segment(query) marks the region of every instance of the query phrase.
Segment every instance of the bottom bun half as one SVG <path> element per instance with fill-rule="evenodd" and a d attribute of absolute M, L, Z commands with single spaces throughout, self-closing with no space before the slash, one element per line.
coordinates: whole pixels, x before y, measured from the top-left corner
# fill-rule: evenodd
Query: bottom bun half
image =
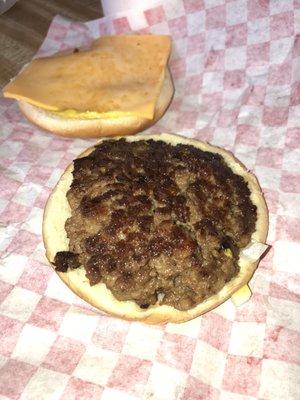
<path fill-rule="evenodd" d="M 127 116 L 115 118 L 81 119 L 73 119 L 63 118 L 51 112 L 23 101 L 19 101 L 19 108 L 29 121 L 41 128 L 60 136 L 69 137 L 96 138 L 106 136 L 121 136 L 134 134 L 144 130 L 152 125 L 162 117 L 171 102 L 174 90 L 171 76 L 167 68 L 165 77 L 159 97 L 157 101 L 153 120 L 135 116 Z"/>
<path fill-rule="evenodd" d="M 253 261 L 241 255 L 239 261 L 240 272 L 216 294 L 210 297 L 195 307 L 186 311 L 180 311 L 171 306 L 161 305 L 151 306 L 147 309 L 141 309 L 134 301 L 120 301 L 115 298 L 110 290 L 102 283 L 90 286 L 83 267 L 66 272 L 68 273 L 57 272 L 60 277 L 74 293 L 98 309 L 107 313 L 124 319 L 141 321 L 151 324 L 155 324 L 171 322 L 178 323 L 190 320 L 213 309 L 231 297 L 236 291 L 249 282 L 258 264 L 258 260 Z M 52 264 L 57 251 L 68 251 L 69 243 L 65 229 L 65 223 L 71 212 L 67 199 L 66 194 L 69 189 L 73 179 L 72 172 L 74 164 L 70 164 L 67 168 L 49 198 L 44 212 L 43 225 L 43 238 L 46 250 L 46 257 Z M 127 141 L 132 141 L 149 139 L 160 140 L 173 144 L 181 143 L 191 145 L 206 151 L 213 152 L 221 154 L 234 173 L 241 175 L 247 181 L 251 194 L 251 199 L 257 208 L 257 216 L 256 229 L 251 238 L 252 242 L 265 243 L 268 229 L 268 213 L 265 201 L 256 177 L 250 173 L 246 169 L 232 154 L 225 150 L 197 140 L 187 139 L 176 135 L 166 134 L 158 135 L 142 135 L 127 137 Z M 95 147 L 91 147 L 78 157 L 86 156 L 93 151 Z"/>

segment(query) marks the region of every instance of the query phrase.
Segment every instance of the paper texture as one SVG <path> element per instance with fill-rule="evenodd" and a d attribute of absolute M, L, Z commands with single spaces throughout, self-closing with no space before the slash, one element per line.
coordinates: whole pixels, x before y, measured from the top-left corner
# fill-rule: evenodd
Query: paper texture
<path fill-rule="evenodd" d="M 99 313 L 73 295 L 59 280 L 45 261 L 41 235 L 42 212 L 48 195 L 69 162 L 94 141 L 62 139 L 43 132 L 26 121 L 18 110 L 16 102 L 0 97 L 1 132 L 0 141 L 0 252 L 0 397 L 4 399 L 21 399 L 186 400 L 253 400 L 300 399 L 300 355 L 299 256 L 300 244 L 299 227 L 300 61 L 300 1 L 212 0 L 168 0 L 152 8 L 127 12 L 82 24 L 56 17 L 38 55 L 45 55 L 70 47 L 87 44 L 91 39 L 103 34 L 126 34 L 131 32 L 172 34 L 173 49 L 170 65 L 176 90 L 175 96 L 166 114 L 149 132 L 167 131 L 206 140 L 229 149 L 257 175 L 267 200 L 270 214 L 270 226 L 268 242 L 272 247 L 260 264 L 250 284 L 252 293 L 251 300 L 237 309 L 230 300 L 205 316 L 181 325 L 151 326 L 123 321 Z"/>

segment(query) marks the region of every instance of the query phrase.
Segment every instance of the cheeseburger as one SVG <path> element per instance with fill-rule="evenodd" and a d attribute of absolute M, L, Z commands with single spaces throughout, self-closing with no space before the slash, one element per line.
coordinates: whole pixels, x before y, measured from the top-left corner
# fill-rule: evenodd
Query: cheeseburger
<path fill-rule="evenodd" d="M 154 124 L 165 112 L 172 98 L 174 90 L 172 80 L 167 65 L 171 49 L 171 40 L 169 36 L 163 35 L 132 35 L 130 36 L 105 36 L 95 40 L 88 49 L 76 50 L 71 53 L 56 54 L 50 57 L 38 58 L 34 60 L 21 71 L 19 75 L 8 84 L 3 90 L 4 96 L 18 100 L 20 109 L 29 120 L 40 127 L 61 136 L 82 137 L 93 137 L 134 134 Z"/>
<path fill-rule="evenodd" d="M 223 302 L 248 283 L 257 266 L 258 257 L 250 258 L 252 249 L 265 243 L 268 226 L 268 215 L 265 201 L 257 180 L 231 153 L 206 143 L 169 134 L 144 135 L 102 139 L 97 145 L 86 150 L 68 167 L 50 196 L 44 212 L 43 235 L 47 257 L 63 281 L 78 295 L 97 308 L 117 317 L 151 323 L 180 322 L 192 319 L 212 309 Z"/>

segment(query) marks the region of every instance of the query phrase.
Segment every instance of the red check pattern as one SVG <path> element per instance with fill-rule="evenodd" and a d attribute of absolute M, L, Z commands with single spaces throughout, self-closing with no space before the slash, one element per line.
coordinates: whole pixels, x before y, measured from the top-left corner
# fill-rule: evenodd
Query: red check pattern
<path fill-rule="evenodd" d="M 21 399 L 76 399 L 131 400 L 144 399 L 167 400 L 265 400 L 300 399 L 300 352 L 299 257 L 300 249 L 299 178 L 300 164 L 300 2 L 291 0 L 178 0 L 163 2 L 150 9 L 135 11 L 81 24 L 58 17 L 54 19 L 39 55 L 50 54 L 58 50 L 86 44 L 94 37 L 105 34 L 121 34 L 133 32 L 170 33 L 174 39 L 170 66 L 176 89 L 174 98 L 166 114 L 149 132 L 169 131 L 209 141 L 233 151 L 258 177 L 268 202 L 270 214 L 270 228 L 268 242 L 273 246 L 261 263 L 251 282 L 253 296 L 249 302 L 238 308 L 228 301 L 212 312 L 192 321 L 179 325 L 151 326 L 123 321 L 102 314 L 74 296 L 53 273 L 45 259 L 41 235 L 42 212 L 48 195 L 66 166 L 78 153 L 92 143 L 87 140 L 72 140 L 56 138 L 30 125 L 22 116 L 13 101 L 0 97 L 1 134 L 0 139 L 0 373 L 0 398 L 4 400 Z"/>

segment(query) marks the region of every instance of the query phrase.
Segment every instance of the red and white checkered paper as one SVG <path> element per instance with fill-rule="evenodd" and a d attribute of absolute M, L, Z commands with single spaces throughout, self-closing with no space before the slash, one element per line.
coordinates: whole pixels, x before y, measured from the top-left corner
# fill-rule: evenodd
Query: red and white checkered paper
<path fill-rule="evenodd" d="M 87 140 L 57 138 L 34 127 L 22 117 L 15 102 L 0 97 L 0 215 L 1 249 L 0 270 L 0 399 L 32 399 L 175 400 L 277 400 L 300 398 L 299 282 L 300 226 L 299 202 L 300 182 L 299 176 L 300 152 L 300 0 L 283 0 L 184 0 L 163 2 L 150 9 L 135 11 L 82 24 L 68 21 L 60 17 L 54 19 L 39 55 L 46 55 L 61 49 L 86 44 L 95 36 L 107 34 L 126 34 L 132 31 L 172 34 L 173 49 L 170 65 L 177 92 L 167 113 L 151 130 L 174 132 L 209 141 L 233 151 L 258 177 L 268 202 L 270 213 L 270 229 L 268 241 L 272 248 L 261 263 L 251 282 L 253 296 L 249 302 L 237 309 L 229 301 L 208 314 L 189 322 L 177 325 L 151 326 L 123 321 L 104 315 L 77 298 L 61 282 L 46 262 L 41 236 L 42 211 L 48 195 L 69 162 L 92 142 Z"/>

